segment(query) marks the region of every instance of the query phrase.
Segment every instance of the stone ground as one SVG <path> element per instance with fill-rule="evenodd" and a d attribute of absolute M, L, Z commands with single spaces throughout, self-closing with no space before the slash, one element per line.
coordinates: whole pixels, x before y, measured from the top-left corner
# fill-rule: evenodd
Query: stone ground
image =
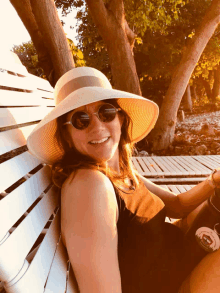
<path fill-rule="evenodd" d="M 175 134 L 175 138 L 173 143 L 168 150 L 164 150 L 156 152 L 152 154 L 146 149 L 139 149 L 139 155 L 147 155 L 145 151 L 148 151 L 150 155 L 186 155 L 220 155 L 220 111 L 216 111 L 214 112 L 200 113 L 190 114 L 186 114 L 183 122 L 177 122 Z"/>

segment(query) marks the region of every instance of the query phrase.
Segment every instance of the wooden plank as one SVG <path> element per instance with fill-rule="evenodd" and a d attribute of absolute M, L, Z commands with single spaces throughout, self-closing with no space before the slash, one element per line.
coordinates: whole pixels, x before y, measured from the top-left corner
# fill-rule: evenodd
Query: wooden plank
<path fill-rule="evenodd" d="M 168 187 L 170 191 L 174 192 L 176 194 L 180 194 L 180 192 L 178 188 L 174 185 L 169 185 Z"/>
<path fill-rule="evenodd" d="M 41 97 L 37 91 L 32 92 L 30 93 L 24 92 L 20 92 L 8 90 L 4 90 L 0 89 L 0 105 L 3 106 L 42 106 L 40 105 L 47 106 L 54 106 L 54 101 L 49 99 L 45 99 Z"/>
<path fill-rule="evenodd" d="M 178 166 L 180 165 L 178 164 L 173 160 L 170 160 L 170 158 L 164 156 L 163 159 L 167 164 L 167 166 L 170 166 L 170 169 L 174 171 L 172 172 L 175 172 L 176 176 L 182 176 L 187 175 L 187 174 L 186 170 L 182 170 L 184 169 L 180 167 L 182 166 Z"/>
<path fill-rule="evenodd" d="M 187 183 L 197 183 L 202 182 L 208 177 L 199 177 L 183 178 L 176 178 L 172 177 L 168 178 L 155 178 L 147 177 L 149 180 L 153 182 L 158 184 L 162 184 L 175 183 L 175 184 L 182 183 L 186 184 Z"/>
<path fill-rule="evenodd" d="M 150 170 L 152 174 L 156 174 L 152 176 L 163 176 L 164 174 L 164 173 L 156 163 L 151 157 L 142 157 L 142 158 L 146 164 L 147 166 Z"/>
<path fill-rule="evenodd" d="M 183 193 L 187 191 L 188 190 L 186 190 L 184 185 L 176 185 L 176 186 L 180 193 Z"/>
<path fill-rule="evenodd" d="M 36 88 L 36 84 L 30 80 L 29 81 L 28 77 L 20 77 L 5 73 L 6 72 L 0 72 L 0 86 L 12 87 L 13 88 L 27 90 L 35 90 Z"/>
<path fill-rule="evenodd" d="M 41 162 L 36 158 L 29 153 L 25 152 L 11 159 L 4 162 L 0 165 L 0 172 L 1 176 L 0 187 L 0 192 L 2 192 L 17 181 L 28 173 L 33 169 L 38 166 Z"/>
<path fill-rule="evenodd" d="M 166 160 L 172 164 L 173 168 L 176 168 L 180 174 L 184 176 L 184 175 L 188 175 L 188 171 L 187 171 L 172 158 L 174 157 L 170 157 L 168 156 L 167 155 Z"/>
<path fill-rule="evenodd" d="M 189 164 L 190 165 L 194 168 L 192 169 L 198 169 L 196 170 L 201 171 L 203 175 L 205 175 L 209 174 L 210 170 L 202 164 L 193 158 L 189 156 L 185 156 L 187 157 L 182 157 L 182 159 L 186 160 Z"/>
<path fill-rule="evenodd" d="M 0 56 L 0 68 L 13 72 L 18 74 L 25 75 L 25 76 L 28 75 L 28 72 L 25 66 L 23 66 L 18 56 L 14 53 L 10 51 L 5 51 L 7 52 L 2 52 Z"/>
<path fill-rule="evenodd" d="M 144 171 L 143 170 L 143 174 L 145 174 L 145 176 L 149 176 L 153 174 L 152 173 L 146 165 L 144 161 L 143 161 L 141 157 L 136 157 L 136 159 L 139 164 Z"/>
<path fill-rule="evenodd" d="M 0 241 L 7 232 L 29 208 L 49 185 L 51 181 L 50 177 L 51 173 L 49 166 L 45 166 L 30 178 L 6 196 L 0 201 Z"/>
<path fill-rule="evenodd" d="M 64 293 L 66 289 L 67 274 L 68 256 L 65 248 L 61 240 L 60 240 L 52 263 L 47 281 L 44 293 L 51 293 L 51 292 L 55 293 L 59 293 L 63 292 Z"/>
<path fill-rule="evenodd" d="M 161 185 L 159 186 L 169 191 L 169 189 L 167 185 Z"/>
<path fill-rule="evenodd" d="M 219 164 L 220 164 L 220 155 L 207 155 L 209 156 L 205 156 L 216 162 Z"/>
<path fill-rule="evenodd" d="M 44 288 L 50 268 L 54 255 L 59 238 L 60 232 L 59 225 L 60 227 L 60 214 L 55 217 L 55 218 L 41 244 L 37 252 L 28 269 L 25 273 L 13 286 L 14 292 L 23 292 L 40 293 L 44 293 Z M 40 220 L 40 214 L 39 217 Z"/>
<path fill-rule="evenodd" d="M 1 141 L 0 150 L 0 155 L 5 154 L 5 153 L 15 149 L 23 146 L 26 145 L 26 140 L 28 136 L 31 132 L 37 125 L 38 124 L 35 124 L 23 127 L 22 127 L 18 129 L 14 129 L 2 132 L 0 132 L 0 143 Z"/>
<path fill-rule="evenodd" d="M 0 108 L 0 127 L 6 127 L 29 122 L 33 122 L 38 121 L 44 118 L 53 108 L 45 107 L 41 106 L 43 107 L 39 107 L 9 108 Z"/>
<path fill-rule="evenodd" d="M 132 162 L 137 171 L 141 174 L 144 174 L 144 171 L 140 166 L 136 158 L 137 157 L 132 157 Z"/>
<path fill-rule="evenodd" d="M 28 215 L 7 239 L 6 241 L 1 244 L 0 249 L 0 261 L 1 265 L 4 264 L 5 276 L 2 277 L 5 279 L 12 268 L 14 271 L 16 267 L 21 268 L 24 261 L 30 250 L 41 233 L 44 227 L 53 213 L 59 202 L 58 197 L 58 193 L 54 193 L 55 188 L 52 188 L 41 200 L 31 211 Z M 50 228 L 47 232 L 49 233 Z M 36 258 L 38 251 L 35 257 Z M 46 254 L 44 257 L 46 258 Z"/>
<path fill-rule="evenodd" d="M 52 100 L 54 101 L 54 93 L 49 92 L 37 89 L 37 94 L 38 92 L 39 97 Z M 55 105 L 55 102 L 54 103 Z"/>
<path fill-rule="evenodd" d="M 48 91 L 53 93 L 54 89 L 47 80 L 37 76 L 33 75 L 29 73 L 28 76 L 31 80 L 36 83 L 36 88 L 41 89 L 45 91 Z"/>
<path fill-rule="evenodd" d="M 210 168 L 208 173 L 207 174 L 207 175 L 211 173 L 209 172 L 213 171 L 211 170 L 217 168 L 219 167 L 219 164 L 211 159 L 205 156 L 194 156 L 193 158 L 202 164 L 209 168 Z"/>
<path fill-rule="evenodd" d="M 189 166 L 188 162 L 181 159 L 181 157 L 173 156 L 172 158 L 180 165 L 185 168 L 188 172 L 188 175 L 201 175 L 201 172 L 196 171 L 198 170 L 193 170 L 191 166 Z"/>
<path fill-rule="evenodd" d="M 159 157 L 159 158 L 161 161 L 171 173 L 171 174 L 175 176 L 182 175 L 182 171 L 181 173 L 180 170 L 177 168 L 176 167 L 172 162 L 168 160 L 166 156 L 161 156 L 163 157 Z"/>
<path fill-rule="evenodd" d="M 164 174 L 162 175 L 167 176 L 168 176 L 172 175 L 170 171 L 161 159 L 160 157 L 151 157 L 154 162 L 158 164 L 156 165 L 160 165 L 159 166 L 164 172 Z"/>

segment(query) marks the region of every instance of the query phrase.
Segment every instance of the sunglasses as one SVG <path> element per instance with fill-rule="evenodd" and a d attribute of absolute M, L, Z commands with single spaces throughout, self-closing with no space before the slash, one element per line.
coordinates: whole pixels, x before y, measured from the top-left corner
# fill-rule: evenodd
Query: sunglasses
<path fill-rule="evenodd" d="M 110 122 L 114 120 L 118 111 L 121 111 L 121 108 L 117 108 L 115 107 L 111 104 L 105 103 L 99 107 L 98 111 L 92 114 L 96 115 L 99 120 L 106 123 Z M 89 126 L 91 119 L 88 113 L 84 111 L 78 111 L 74 113 L 73 114 L 70 120 L 70 121 L 64 123 L 63 125 L 71 124 L 73 127 L 79 130 L 81 130 L 85 129 Z"/>

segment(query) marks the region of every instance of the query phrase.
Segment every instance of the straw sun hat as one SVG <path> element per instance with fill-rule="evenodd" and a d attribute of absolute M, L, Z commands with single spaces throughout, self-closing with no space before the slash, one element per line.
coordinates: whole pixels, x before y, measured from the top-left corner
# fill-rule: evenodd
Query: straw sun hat
<path fill-rule="evenodd" d="M 51 165 L 61 159 L 64 153 L 57 143 L 54 135 L 57 127 L 56 118 L 79 107 L 95 102 L 108 99 L 116 99 L 119 105 L 130 117 L 133 123 L 133 128 L 128 130 L 132 141 L 137 142 L 144 138 L 154 126 L 158 116 L 158 106 L 153 102 L 140 96 L 122 91 L 112 89 L 111 84 L 103 73 L 93 68 L 87 67 L 81 67 L 72 69 L 63 75 L 58 81 L 55 87 L 55 103 L 56 107 L 41 121 L 28 137 L 27 144 L 29 151 L 43 162 Z"/>

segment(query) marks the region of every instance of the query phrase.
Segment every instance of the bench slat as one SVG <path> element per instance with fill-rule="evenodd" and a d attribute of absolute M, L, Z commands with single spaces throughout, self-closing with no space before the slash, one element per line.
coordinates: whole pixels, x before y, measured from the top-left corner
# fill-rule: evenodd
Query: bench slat
<path fill-rule="evenodd" d="M 40 105 L 47 106 L 54 106 L 54 101 L 49 99 L 45 99 L 40 96 L 41 92 L 43 94 L 42 92 L 37 91 L 29 93 L 25 92 L 19 92 L 10 90 L 6 90 L 0 89 L 0 106 L 42 106 Z"/>
<path fill-rule="evenodd" d="M 68 263 L 67 264 L 68 256 L 66 250 L 61 240 L 60 240 L 52 263 L 47 281 L 44 293 L 49 293 L 53 292 L 54 293 L 58 293 L 65 292 L 66 288 L 67 271 L 67 267 Z"/>
<path fill-rule="evenodd" d="M 36 200 L 38 198 L 51 182 L 50 176 L 51 172 L 49 166 L 45 166 L 30 178 L 2 199 L 0 203 L 0 241 L 5 236 L 7 232 L 18 220 L 28 209 Z"/>
<path fill-rule="evenodd" d="M 0 86 L 12 87 L 13 88 L 25 90 L 34 90 L 36 89 L 36 85 L 32 80 L 27 77 L 20 77 L 9 74 L 4 72 L 0 72 Z"/>
<path fill-rule="evenodd" d="M 142 158 L 151 172 L 156 175 L 152 175 L 154 176 L 163 176 L 164 174 L 164 173 L 159 167 L 156 163 L 151 157 L 144 157 Z"/>
<path fill-rule="evenodd" d="M 44 79 L 29 73 L 28 76 L 36 85 L 36 86 L 38 89 L 42 89 L 50 92 L 53 93 L 54 89 L 47 80 Z"/>
<path fill-rule="evenodd" d="M 51 107 L 28 107 L 26 108 L 0 108 L 0 127 L 4 127 L 11 126 L 18 124 L 19 124 L 38 121 L 44 118 L 52 109 Z"/>
<path fill-rule="evenodd" d="M 4 268 L 4 272 L 1 272 L 1 280 L 7 280 L 13 276 L 12 272 L 22 267 L 24 260 L 33 246 L 38 237 L 46 224 L 53 213 L 58 204 L 58 194 L 54 194 L 54 188 L 52 187 L 44 197 L 40 201 L 31 211 L 27 216 L 7 239 L 0 247 L 0 263 L 2 268 Z"/>
<path fill-rule="evenodd" d="M 1 176 L 0 187 L 0 192 L 2 192 L 17 181 L 24 176 L 29 172 L 36 167 L 41 163 L 38 159 L 34 157 L 28 152 L 25 152 L 21 154 L 7 161 L 6 161 L 0 165 L 0 172 Z"/>
<path fill-rule="evenodd" d="M 20 74 L 26 76 L 28 75 L 28 72 L 25 66 L 23 66 L 21 62 L 18 57 L 19 56 L 13 57 L 15 56 L 10 56 L 11 51 L 8 55 L 8 51 L 6 54 L 1 54 L 0 61 L 0 68 L 5 70 L 13 72 L 17 74 Z M 17 61 L 16 63 L 13 61 Z M 17 60 L 14 59 L 16 58 Z"/>
<path fill-rule="evenodd" d="M 217 162 L 213 160 L 208 157 L 206 159 L 206 156 L 199 156 L 195 158 L 200 163 L 211 169 L 214 169 L 219 167 L 220 165 L 220 163 Z M 209 173 L 206 175 L 210 174 L 210 170 Z"/>
<path fill-rule="evenodd" d="M 27 126 L 18 129 L 14 129 L 2 132 L 0 132 L 0 143 L 1 141 L 0 150 L 0 155 L 4 154 L 15 149 L 26 145 L 26 140 L 28 136 L 31 132 L 36 126 L 36 124 L 31 125 Z"/>
<path fill-rule="evenodd" d="M 44 287 L 50 268 L 54 255 L 59 238 L 60 234 L 60 214 L 58 213 L 55 218 L 49 229 L 40 246 L 26 273 L 10 288 L 11 292 L 15 293 L 19 292 L 44 293 Z M 40 214 L 39 217 L 40 219 Z"/>

